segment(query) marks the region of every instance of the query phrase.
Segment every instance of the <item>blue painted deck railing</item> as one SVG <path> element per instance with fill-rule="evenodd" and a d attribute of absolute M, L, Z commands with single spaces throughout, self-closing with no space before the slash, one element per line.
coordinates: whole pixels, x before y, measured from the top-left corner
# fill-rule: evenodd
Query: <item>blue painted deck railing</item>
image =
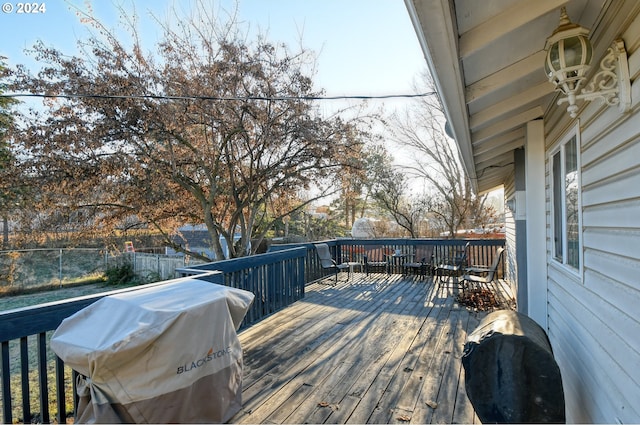
<path fill-rule="evenodd" d="M 3 423 L 30 422 L 50 423 L 53 416 L 58 423 L 66 423 L 67 411 L 75 409 L 74 373 L 48 348 L 48 340 L 62 320 L 106 295 L 139 289 L 139 287 L 115 291 L 13 310 L 0 312 L 1 381 L 0 396 Z M 241 326 L 248 326 L 304 297 L 305 285 L 330 274 L 320 266 L 313 243 L 273 246 L 270 253 L 248 257 L 211 263 L 181 270 L 184 275 L 200 274 L 199 278 L 253 292 L 257 297 Z M 490 264 L 497 248 L 504 245 L 504 240 L 480 240 L 386 239 L 369 240 L 340 239 L 327 241 L 336 262 L 360 261 L 367 248 L 376 247 L 390 253 L 398 250 L 409 257 L 415 254 L 417 247 L 421 245 L 434 245 L 435 259 L 445 258 L 470 242 L 469 259 L 470 264 Z M 29 393 L 37 393 L 37 400 L 29 397 Z M 30 388 L 32 382 L 37 382 L 37 389 Z M 150 284 L 159 285 L 165 282 Z"/>
<path fill-rule="evenodd" d="M 304 288 L 306 283 L 304 267 L 308 249 L 299 246 L 281 251 L 199 265 L 191 268 L 175 269 L 184 276 L 195 275 L 205 272 L 216 271 L 223 272 L 223 285 L 250 291 L 255 295 L 255 299 L 244 320 L 242 326 L 245 327 L 257 322 L 269 315 L 274 313 L 304 297 Z"/>
<path fill-rule="evenodd" d="M 465 245 L 469 242 L 468 265 L 490 265 L 493 261 L 497 248 L 505 246 L 505 239 L 403 239 L 342 239 L 321 241 L 329 245 L 332 256 L 338 263 L 347 262 L 363 263 L 363 255 L 370 249 L 379 248 L 379 250 L 390 254 L 395 253 L 397 249 L 402 254 L 413 261 L 419 261 L 421 258 L 415 258 L 418 247 L 427 246 L 433 246 L 434 252 L 433 262 L 436 264 L 463 250 Z M 323 270 L 314 249 L 314 243 L 306 243 L 304 244 L 295 244 L 275 245 L 271 247 L 271 251 L 285 250 L 302 246 L 307 249 L 305 264 L 305 272 L 307 283 L 312 282 L 326 276 L 328 272 Z M 501 261 L 498 276 L 504 277 L 505 262 Z M 392 269 L 394 273 L 401 273 L 399 266 Z"/>

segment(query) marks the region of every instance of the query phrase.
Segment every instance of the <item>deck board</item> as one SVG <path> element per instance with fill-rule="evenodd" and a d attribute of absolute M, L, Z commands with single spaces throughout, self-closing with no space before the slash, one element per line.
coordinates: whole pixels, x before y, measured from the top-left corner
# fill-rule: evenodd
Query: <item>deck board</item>
<path fill-rule="evenodd" d="M 343 274 L 335 286 L 332 277 L 307 287 L 304 299 L 240 333 L 244 354 L 243 395 L 243 409 L 231 419 L 230 423 L 451 423 L 468 423 L 479 422 L 464 390 L 464 370 L 461 364 L 463 346 L 467 333 L 472 331 L 486 313 L 472 312 L 455 302 L 456 289 L 434 285 L 431 279 L 398 275 L 353 273 L 348 281 Z"/>

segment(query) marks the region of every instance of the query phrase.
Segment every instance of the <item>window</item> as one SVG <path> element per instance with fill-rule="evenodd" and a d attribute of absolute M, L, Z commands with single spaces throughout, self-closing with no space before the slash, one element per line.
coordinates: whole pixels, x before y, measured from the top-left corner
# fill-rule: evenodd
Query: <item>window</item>
<path fill-rule="evenodd" d="M 578 145 L 577 134 L 575 134 L 564 142 L 552 156 L 551 160 L 552 186 L 552 200 L 553 234 L 554 240 L 553 255 L 556 260 L 577 270 L 580 270 L 580 255 L 581 251 L 580 240 L 579 178 Z"/>

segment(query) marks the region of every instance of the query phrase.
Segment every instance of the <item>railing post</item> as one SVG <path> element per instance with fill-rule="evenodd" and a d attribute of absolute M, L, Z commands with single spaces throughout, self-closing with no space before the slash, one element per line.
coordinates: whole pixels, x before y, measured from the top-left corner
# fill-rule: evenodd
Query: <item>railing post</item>
<path fill-rule="evenodd" d="M 343 262 L 344 262 L 342 258 L 342 244 L 340 240 L 337 240 L 336 243 L 336 262 L 339 264 Z M 350 259 L 347 260 L 351 261 Z"/>

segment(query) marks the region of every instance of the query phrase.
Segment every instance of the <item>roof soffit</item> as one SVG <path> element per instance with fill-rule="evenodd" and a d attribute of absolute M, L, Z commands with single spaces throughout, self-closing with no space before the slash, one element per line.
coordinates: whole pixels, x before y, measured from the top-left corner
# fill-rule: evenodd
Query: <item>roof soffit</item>
<path fill-rule="evenodd" d="M 475 183 L 475 170 L 468 123 L 468 116 L 465 98 L 464 78 L 457 52 L 458 32 L 452 3 L 447 0 L 404 0 L 417 33 L 427 64 L 435 83 L 444 107 L 446 117 L 450 125 L 456 140 L 464 167 Z M 424 30 L 429 27 L 429 31 Z"/>
<path fill-rule="evenodd" d="M 610 38 L 611 28 L 601 22 L 606 13 L 602 10 L 618 3 L 607 0 L 486 0 L 405 0 L 430 69 L 445 108 L 447 117 L 453 129 L 465 168 L 475 183 L 474 188 L 481 192 L 500 184 L 499 179 L 508 177 L 512 172 L 512 151 L 524 144 L 524 127 L 528 121 L 540 118 L 555 101 L 556 96 L 552 85 L 547 82 L 542 66 L 545 57 L 544 42 L 558 25 L 560 7 L 565 5 L 573 21 L 587 28 L 597 28 L 592 33 L 594 38 Z"/>

